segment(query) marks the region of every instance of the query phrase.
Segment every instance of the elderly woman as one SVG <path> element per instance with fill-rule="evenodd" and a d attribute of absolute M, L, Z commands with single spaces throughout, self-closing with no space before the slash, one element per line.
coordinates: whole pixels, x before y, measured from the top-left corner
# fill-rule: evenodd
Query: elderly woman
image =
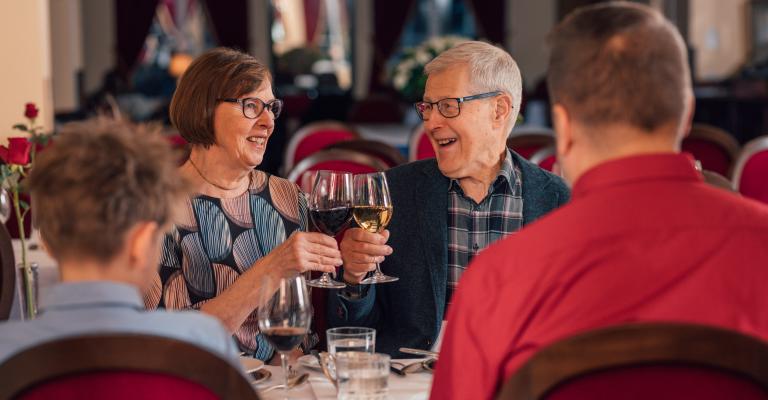
<path fill-rule="evenodd" d="M 329 272 L 342 263 L 335 239 L 322 234 L 304 232 L 307 222 L 307 204 L 297 185 L 255 169 L 261 163 L 271 134 L 283 103 L 273 95 L 269 70 L 252 56 L 231 49 L 219 48 L 205 53 L 193 61 L 180 80 L 170 106 L 171 121 L 191 146 L 190 157 L 180 168 L 181 174 L 192 182 L 195 191 L 176 227 L 165 239 L 159 275 L 152 290 L 146 297 L 146 305 L 178 309 L 193 308 L 218 317 L 234 336 L 243 351 L 266 361 L 274 354 L 271 346 L 259 335 L 256 310 L 264 275 L 280 276 L 291 270 L 302 272 L 312 270 Z"/>

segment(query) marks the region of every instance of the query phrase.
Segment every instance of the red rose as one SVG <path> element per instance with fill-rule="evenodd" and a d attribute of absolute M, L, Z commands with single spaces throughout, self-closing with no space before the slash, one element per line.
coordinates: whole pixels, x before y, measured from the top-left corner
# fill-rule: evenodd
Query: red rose
<path fill-rule="evenodd" d="M 26 103 L 25 112 L 24 114 L 26 118 L 30 119 L 34 119 L 38 116 L 39 110 L 35 105 L 36 104 L 29 102 L 31 103 Z"/>
<path fill-rule="evenodd" d="M 9 145 L 7 148 L 4 146 L 0 146 L 0 158 L 8 164 L 21 165 L 27 165 L 30 160 L 30 152 L 33 144 L 26 138 L 16 137 L 14 138 L 9 138 Z"/>

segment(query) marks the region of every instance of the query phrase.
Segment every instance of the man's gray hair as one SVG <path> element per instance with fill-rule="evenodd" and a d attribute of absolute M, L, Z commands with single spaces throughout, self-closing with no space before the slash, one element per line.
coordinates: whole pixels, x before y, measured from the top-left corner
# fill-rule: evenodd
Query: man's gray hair
<path fill-rule="evenodd" d="M 425 74 L 428 76 L 435 73 L 439 73 L 462 64 L 469 66 L 470 86 L 479 93 L 468 93 L 463 95 L 469 95 L 499 90 L 504 92 L 512 97 L 513 107 L 508 125 L 510 130 L 513 127 L 519 113 L 522 95 L 522 82 L 520 70 L 511 55 L 502 49 L 487 43 L 478 41 L 468 41 L 457 45 L 443 52 L 425 66 Z"/>

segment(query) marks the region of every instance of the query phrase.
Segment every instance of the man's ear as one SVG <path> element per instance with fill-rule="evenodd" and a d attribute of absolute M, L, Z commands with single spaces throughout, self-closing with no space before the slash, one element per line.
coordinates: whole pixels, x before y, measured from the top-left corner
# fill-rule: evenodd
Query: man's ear
<path fill-rule="evenodd" d="M 125 243 L 129 258 L 129 264 L 132 269 L 136 268 L 143 269 L 150 265 L 154 266 L 157 255 L 153 253 L 157 252 L 158 230 L 159 228 L 156 222 L 142 222 L 135 225 L 127 234 Z"/>
<path fill-rule="evenodd" d="M 693 95 L 689 95 L 687 102 L 687 113 L 684 117 L 682 129 L 682 134 L 681 139 L 687 137 L 690 133 L 692 126 L 692 121 L 694 116 L 695 110 L 695 99 Z"/>
<path fill-rule="evenodd" d="M 504 93 L 495 97 L 495 107 L 493 111 L 493 126 L 500 126 L 504 127 L 507 123 L 513 108 L 512 98 L 508 94 Z"/>
<path fill-rule="evenodd" d="M 568 112 L 561 104 L 557 103 L 552 105 L 551 114 L 556 137 L 556 147 L 558 158 L 562 158 L 569 153 L 573 145 L 573 136 L 572 121 Z"/>

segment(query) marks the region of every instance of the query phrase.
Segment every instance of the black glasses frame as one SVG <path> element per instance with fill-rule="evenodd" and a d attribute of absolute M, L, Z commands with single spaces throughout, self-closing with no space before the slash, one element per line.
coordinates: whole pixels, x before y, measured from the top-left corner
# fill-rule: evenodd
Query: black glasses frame
<path fill-rule="evenodd" d="M 475 95 L 452 98 L 444 98 L 434 102 L 428 102 L 424 101 L 413 103 L 419 117 L 423 121 L 428 121 L 424 117 L 423 111 L 419 107 L 423 105 L 429 105 L 430 111 L 434 108 L 435 105 L 438 105 L 437 110 L 444 118 L 455 118 L 459 116 L 461 112 L 461 104 L 468 101 L 479 99 L 494 97 L 502 94 L 502 91 L 493 91 Z M 456 115 L 445 115 L 438 104 L 447 100 L 452 100 L 456 101 L 458 110 Z"/>
<path fill-rule="evenodd" d="M 256 97 L 251 97 L 247 98 L 240 99 L 234 98 L 221 98 L 216 100 L 219 101 L 233 103 L 239 103 L 244 117 L 250 119 L 255 119 L 259 117 L 264 111 L 268 109 L 273 115 L 273 119 L 277 119 L 281 113 L 284 104 L 282 100 L 278 99 L 273 99 L 265 103 L 264 101 Z M 250 118 L 246 113 L 245 106 L 247 101 L 258 101 L 261 105 L 261 111 L 254 116 Z"/>

